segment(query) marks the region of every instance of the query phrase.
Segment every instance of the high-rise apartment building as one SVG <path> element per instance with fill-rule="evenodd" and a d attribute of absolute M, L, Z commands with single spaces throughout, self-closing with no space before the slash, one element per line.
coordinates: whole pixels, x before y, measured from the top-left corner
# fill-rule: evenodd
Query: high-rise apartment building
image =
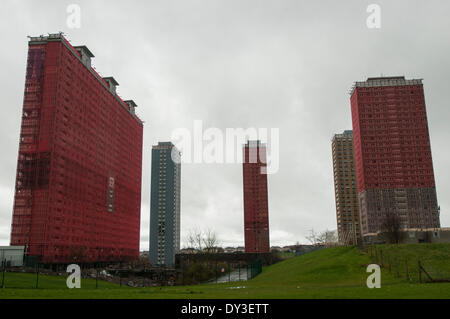
<path fill-rule="evenodd" d="M 92 52 L 85 46 L 73 47 L 60 33 L 46 36 L 30 37 L 29 44 L 14 202 L 11 237 L 11 245 L 26 246 L 25 255 L 34 256 L 44 263 L 120 261 L 139 257 L 142 151 L 143 122 L 134 113 L 136 105 L 133 101 L 123 101 L 116 93 L 117 82 L 111 77 L 101 78 L 91 66 Z"/>
<path fill-rule="evenodd" d="M 353 141 L 353 133 L 350 129 L 340 134 L 335 134 L 332 140 L 332 150 L 333 166 L 336 210 L 338 237 L 339 243 L 357 245 L 360 238 L 360 229 L 359 214 L 358 195 L 354 162 Z"/>
<path fill-rule="evenodd" d="M 389 77 L 371 78 L 363 82 L 356 82 L 351 93 L 351 104 L 354 140 L 354 149 L 361 222 L 361 229 L 363 237 L 373 235 L 382 230 L 384 222 L 390 216 L 396 217 L 402 228 L 438 228 L 440 224 L 427 118 L 422 80 L 418 79 L 408 80 L 403 77 Z"/>
<path fill-rule="evenodd" d="M 245 252 L 252 252 L 261 253 L 270 252 L 269 229 L 268 204 L 267 172 L 266 153 L 266 145 L 258 141 L 248 141 L 243 148 L 243 177 L 244 199 L 244 216 L 245 238 Z"/>
<path fill-rule="evenodd" d="M 180 153 L 176 147 L 170 142 L 159 142 L 152 150 L 151 189 L 150 235 L 150 248 L 149 255 L 151 263 L 155 265 L 173 266 L 175 262 L 175 255 L 180 251 L 180 200 L 181 174 Z"/>

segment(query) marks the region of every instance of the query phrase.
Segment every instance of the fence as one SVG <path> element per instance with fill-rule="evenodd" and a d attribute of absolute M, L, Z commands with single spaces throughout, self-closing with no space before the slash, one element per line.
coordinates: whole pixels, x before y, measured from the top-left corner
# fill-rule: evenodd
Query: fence
<path fill-rule="evenodd" d="M 262 260 L 257 260 L 250 263 L 245 263 L 241 262 L 237 263 L 217 262 L 209 263 L 200 261 L 184 265 L 179 274 L 176 283 L 179 285 L 186 285 L 206 283 L 221 283 L 243 281 L 251 279 L 261 273 L 263 264 Z"/>
<path fill-rule="evenodd" d="M 125 270 L 106 270 L 101 267 L 81 268 L 81 289 L 92 289 L 130 287 L 142 287 L 168 285 L 187 285 L 205 283 L 219 283 L 243 281 L 248 280 L 253 278 L 262 272 L 263 263 L 260 259 L 250 263 L 240 263 L 236 264 L 226 263 L 215 263 L 211 264 L 199 263 L 192 264 L 190 268 L 186 269 L 168 272 L 162 272 L 163 278 L 156 278 L 152 277 L 150 272 L 142 271 L 141 273 L 131 274 Z M 32 267 L 13 267 L 3 260 L 0 265 L 0 288 L 23 289 L 67 289 L 67 279 L 70 274 L 66 272 L 64 267 L 57 270 L 45 268 L 42 264 L 37 263 Z"/>
<path fill-rule="evenodd" d="M 262 262 L 261 260 L 257 260 L 248 265 L 247 271 L 249 272 L 248 280 L 253 278 L 262 272 Z"/>
<path fill-rule="evenodd" d="M 0 288 L 19 289 L 67 289 L 67 279 L 70 274 L 64 271 L 56 272 L 43 267 L 43 265 L 36 263 L 34 267 L 11 267 L 5 261 L 1 262 L 0 284 Z M 117 283 L 109 282 L 110 281 L 107 275 L 102 274 L 102 270 L 98 267 L 93 269 L 83 269 L 81 272 L 81 288 L 86 289 L 119 288 L 127 285 L 127 281 L 118 276 Z"/>
<path fill-rule="evenodd" d="M 216 277 L 215 283 L 219 283 L 232 282 L 249 280 L 255 277 L 262 272 L 262 260 L 258 260 L 244 265 L 240 264 L 234 265 L 228 265 L 228 273 L 220 277 Z"/>
<path fill-rule="evenodd" d="M 397 278 L 404 278 L 409 281 L 419 283 L 446 282 L 450 282 L 450 255 L 443 253 L 433 253 L 421 255 L 408 254 L 402 253 L 393 249 L 389 249 L 389 246 L 385 247 L 379 247 L 375 245 L 373 246 L 369 246 L 365 249 L 373 262 L 379 265 Z"/>

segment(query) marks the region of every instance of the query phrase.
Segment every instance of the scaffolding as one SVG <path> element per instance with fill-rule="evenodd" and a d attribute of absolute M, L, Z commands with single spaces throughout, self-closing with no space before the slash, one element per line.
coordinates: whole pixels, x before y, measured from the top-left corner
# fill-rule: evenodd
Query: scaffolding
<path fill-rule="evenodd" d="M 46 37 L 31 38 L 29 47 L 17 170 L 11 243 L 26 246 L 26 255 L 39 257 L 41 262 L 52 263 L 118 261 L 137 258 L 139 254 L 140 211 L 142 156 L 142 123 L 121 99 L 106 88 L 104 83 L 80 57 L 79 53 L 59 34 Z"/>

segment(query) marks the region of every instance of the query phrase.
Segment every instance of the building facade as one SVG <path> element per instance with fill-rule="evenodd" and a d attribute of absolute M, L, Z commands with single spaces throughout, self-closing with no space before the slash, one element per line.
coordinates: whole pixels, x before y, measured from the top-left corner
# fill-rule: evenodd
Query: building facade
<path fill-rule="evenodd" d="M 117 82 L 112 78 L 101 78 L 91 66 L 92 52 L 85 46 L 73 47 L 60 33 L 30 38 L 29 45 L 15 190 L 11 237 L 11 245 L 25 246 L 25 255 L 34 256 L 44 263 L 93 262 L 126 260 L 139 257 L 141 184 L 143 122 L 134 114 L 135 102 L 123 101 L 116 93 Z"/>
<path fill-rule="evenodd" d="M 333 165 L 334 183 L 336 207 L 336 212 L 338 237 L 339 243 L 355 245 L 358 244 L 360 237 L 360 229 L 358 195 L 355 169 L 353 145 L 353 133 L 350 129 L 340 134 L 333 135 L 332 144 L 332 151 Z"/>
<path fill-rule="evenodd" d="M 268 205 L 268 194 L 266 156 L 266 145 L 258 141 L 248 141 L 243 148 L 243 177 L 244 199 L 244 215 L 245 253 L 266 253 L 270 252 L 269 228 Z"/>
<path fill-rule="evenodd" d="M 150 260 L 153 265 L 166 266 L 173 266 L 175 263 L 175 255 L 179 253 L 180 249 L 180 202 L 181 174 L 180 153 L 176 147 L 170 142 L 159 142 L 157 146 L 153 146 L 152 151 L 151 186 L 150 236 L 150 253 L 149 251 Z"/>
<path fill-rule="evenodd" d="M 379 78 L 371 78 L 363 82 L 356 82 L 351 93 L 351 105 L 354 140 L 354 147 L 362 236 L 372 236 L 383 229 L 385 221 L 392 217 L 397 219 L 402 229 L 417 228 L 440 228 L 440 222 L 431 152 L 423 85 L 422 80 L 418 79 L 408 80 L 403 77 L 383 77 Z"/>

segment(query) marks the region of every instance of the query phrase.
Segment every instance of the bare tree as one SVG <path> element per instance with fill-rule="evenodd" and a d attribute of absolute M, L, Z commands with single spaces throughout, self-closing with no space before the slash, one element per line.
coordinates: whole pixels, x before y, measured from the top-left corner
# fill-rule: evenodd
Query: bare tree
<path fill-rule="evenodd" d="M 187 237 L 187 243 L 189 247 L 195 249 L 200 252 L 214 253 L 218 252 L 219 248 L 219 242 L 218 238 L 216 234 L 213 230 L 209 229 L 202 231 L 198 229 L 191 229 Z"/>
<path fill-rule="evenodd" d="M 331 231 L 327 229 L 328 230 L 326 230 L 319 234 L 318 239 L 319 237 L 319 243 L 327 245 L 334 244 L 338 242 L 337 233 L 335 230 Z"/>
<path fill-rule="evenodd" d="M 382 223 L 381 227 L 383 234 L 383 235 L 388 243 L 396 244 L 400 243 L 402 235 L 401 228 L 402 228 L 401 223 L 400 217 L 396 214 L 387 214 L 384 219 Z"/>
<path fill-rule="evenodd" d="M 316 233 L 312 228 L 309 235 L 304 237 L 312 244 L 315 245 L 324 245 L 335 244 L 337 241 L 337 232 L 335 231 L 326 230 L 320 233 Z"/>
<path fill-rule="evenodd" d="M 219 248 L 219 241 L 215 232 L 210 229 L 207 230 L 207 231 L 203 233 L 203 237 L 204 251 L 208 253 L 214 253 L 218 252 Z"/>
<path fill-rule="evenodd" d="M 318 242 L 318 234 L 313 230 L 315 229 L 311 229 L 310 232 L 311 233 L 307 236 L 304 237 L 313 245 L 317 244 Z"/>
<path fill-rule="evenodd" d="M 192 248 L 202 252 L 203 249 L 203 233 L 201 230 L 195 229 L 191 229 L 187 237 L 187 243 L 189 247 L 186 248 Z"/>

